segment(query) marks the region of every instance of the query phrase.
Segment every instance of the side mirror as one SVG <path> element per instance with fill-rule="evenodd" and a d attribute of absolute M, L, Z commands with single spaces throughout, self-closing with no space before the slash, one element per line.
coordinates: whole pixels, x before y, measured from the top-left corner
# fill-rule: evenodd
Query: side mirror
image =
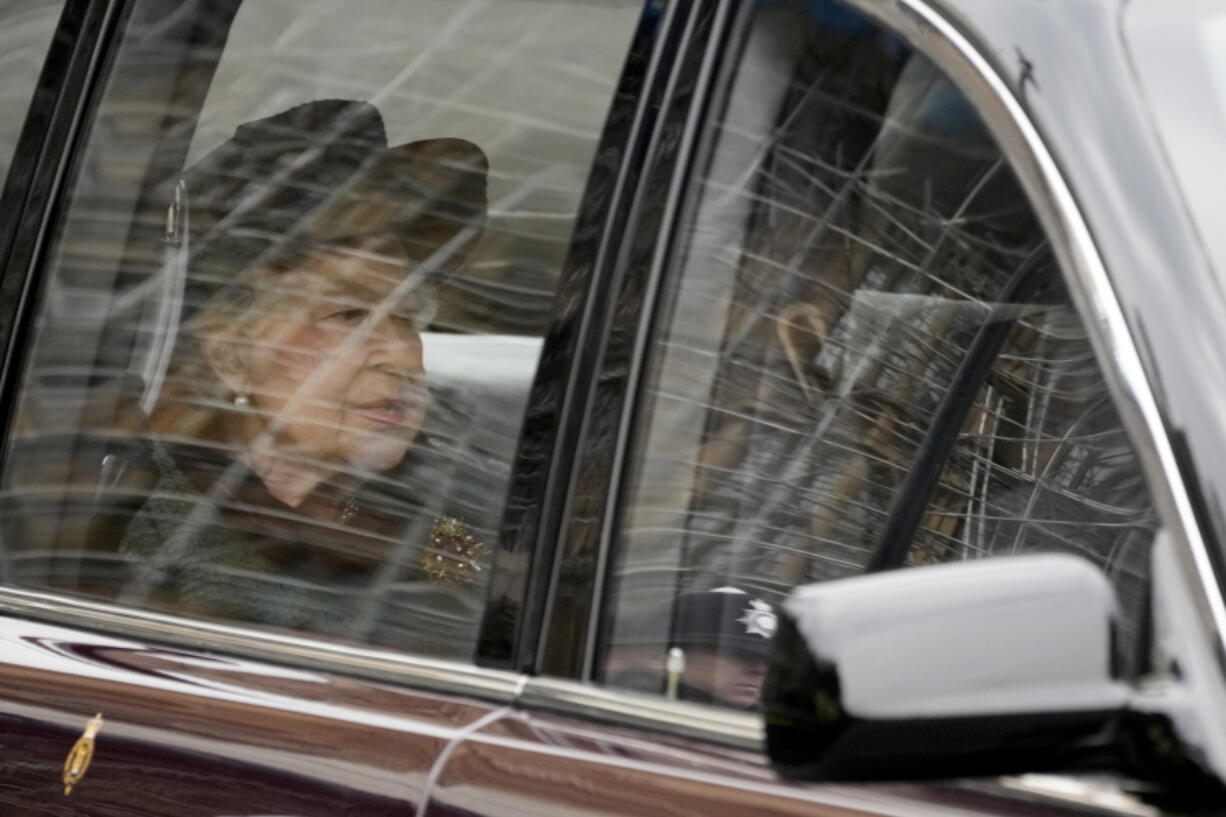
<path fill-rule="evenodd" d="M 799 588 L 784 605 L 763 699 L 768 751 L 775 770 L 792 779 L 847 781 L 993 775 L 1063 769 L 1119 767 L 1120 729 L 1131 691 L 1119 676 L 1115 652 L 1116 609 L 1113 590 L 1103 575 L 1087 561 L 1067 555 L 1026 555 L 875 574 Z"/>

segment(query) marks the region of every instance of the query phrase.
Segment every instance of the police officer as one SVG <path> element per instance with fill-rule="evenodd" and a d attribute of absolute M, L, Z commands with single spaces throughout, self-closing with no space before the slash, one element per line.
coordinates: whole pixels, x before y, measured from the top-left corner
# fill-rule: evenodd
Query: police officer
<path fill-rule="evenodd" d="M 772 605 L 736 587 L 721 587 L 713 590 L 681 594 L 663 608 L 652 610 L 640 620 L 632 623 L 616 638 L 605 661 L 605 680 L 609 685 L 665 694 L 675 699 L 715 704 L 745 710 L 757 705 L 765 677 L 770 641 L 776 629 L 776 615 Z M 670 621 L 671 625 L 663 640 L 659 634 L 650 633 L 652 622 Z"/>

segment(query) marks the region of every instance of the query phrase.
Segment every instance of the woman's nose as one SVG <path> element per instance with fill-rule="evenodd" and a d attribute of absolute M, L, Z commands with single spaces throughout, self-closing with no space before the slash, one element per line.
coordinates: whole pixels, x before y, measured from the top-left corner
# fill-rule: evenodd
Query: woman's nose
<path fill-rule="evenodd" d="M 742 666 L 742 672 L 748 679 L 755 680 L 763 680 L 767 673 L 767 664 L 765 660 L 759 661 L 747 661 Z"/>
<path fill-rule="evenodd" d="M 421 335 L 416 327 L 402 319 L 392 316 L 387 316 L 373 327 L 370 337 L 370 342 L 373 347 L 373 365 L 392 363 L 408 368 L 421 369 Z"/>

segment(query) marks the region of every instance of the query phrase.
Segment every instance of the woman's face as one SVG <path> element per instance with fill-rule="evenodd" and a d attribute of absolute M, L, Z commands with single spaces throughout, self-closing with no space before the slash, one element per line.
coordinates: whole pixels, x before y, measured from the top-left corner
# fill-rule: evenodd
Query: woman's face
<path fill-rule="evenodd" d="M 394 467 L 403 459 L 422 423 L 427 406 L 417 297 L 405 287 L 407 259 L 397 243 L 388 242 L 356 249 L 330 248 L 312 253 L 289 270 L 265 276 L 272 289 L 258 294 L 250 317 L 240 327 L 233 368 L 241 382 L 235 383 L 232 373 L 226 385 L 249 396 L 252 412 L 273 429 L 277 450 L 336 465 L 379 471 Z"/>

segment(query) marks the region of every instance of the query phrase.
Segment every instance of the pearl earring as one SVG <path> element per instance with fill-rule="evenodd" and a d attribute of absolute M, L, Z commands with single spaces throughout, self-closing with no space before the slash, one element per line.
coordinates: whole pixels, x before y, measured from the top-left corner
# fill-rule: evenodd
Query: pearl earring
<path fill-rule="evenodd" d="M 250 400 L 247 394 L 240 392 L 235 394 L 232 402 L 235 408 L 242 409 L 247 409 L 250 405 Z"/>

